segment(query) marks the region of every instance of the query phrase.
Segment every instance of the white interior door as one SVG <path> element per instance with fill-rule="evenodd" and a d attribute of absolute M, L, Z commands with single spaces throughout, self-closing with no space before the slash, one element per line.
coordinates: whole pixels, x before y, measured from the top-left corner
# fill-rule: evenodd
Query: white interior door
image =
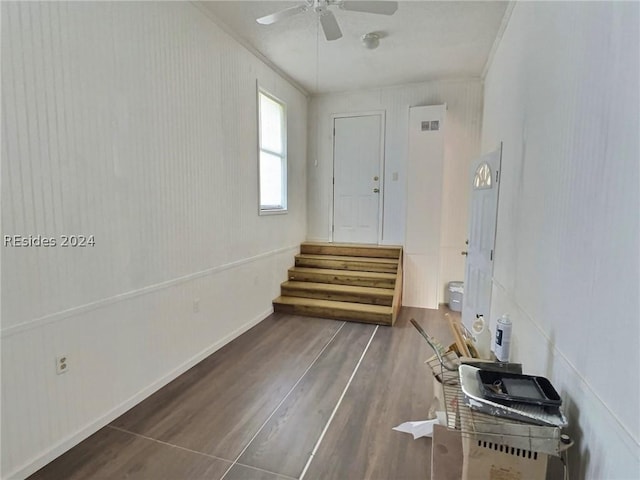
<path fill-rule="evenodd" d="M 334 119 L 334 178 L 333 241 L 338 242 L 378 244 L 381 189 L 381 148 L 382 114 L 358 116 L 340 117 Z"/>
<path fill-rule="evenodd" d="M 490 309 L 492 286 L 493 265 L 495 254 L 495 240 L 500 179 L 501 147 L 495 151 L 481 157 L 473 163 L 471 174 L 471 187 L 467 253 L 464 286 L 464 292 L 462 314 L 462 322 L 469 330 L 477 315 L 483 315 L 488 325 L 490 321 Z"/>

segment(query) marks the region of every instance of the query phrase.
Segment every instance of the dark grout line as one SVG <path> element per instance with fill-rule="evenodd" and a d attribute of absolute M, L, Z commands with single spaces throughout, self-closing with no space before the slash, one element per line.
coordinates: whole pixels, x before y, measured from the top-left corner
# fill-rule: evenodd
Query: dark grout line
<path fill-rule="evenodd" d="M 297 478 L 288 476 L 288 475 L 270 471 L 262 468 L 256 467 L 238 462 L 234 464 L 237 465 L 255 470 L 271 474 L 277 476 L 292 480 L 298 480 Z"/>
<path fill-rule="evenodd" d="M 202 452 L 194 450 L 150 437 L 118 427 L 109 424 L 107 427 L 113 429 L 117 431 L 141 438 L 163 445 L 175 448 L 209 458 L 223 461 L 228 463 L 232 463 L 232 460 L 226 459 Z"/>
<path fill-rule="evenodd" d="M 344 320 L 340 326 L 331 338 L 325 345 L 303 373 L 300 377 L 283 398 L 259 428 L 231 465 L 225 472 L 219 480 L 223 480 L 229 472 L 238 461 L 251 444 L 257 437 L 262 430 L 273 416 L 299 384 L 321 356 L 342 329 L 346 323 Z"/>

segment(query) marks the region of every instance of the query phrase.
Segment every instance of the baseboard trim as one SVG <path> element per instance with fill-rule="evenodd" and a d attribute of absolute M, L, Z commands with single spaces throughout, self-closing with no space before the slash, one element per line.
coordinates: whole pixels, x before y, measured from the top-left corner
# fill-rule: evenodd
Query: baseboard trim
<path fill-rule="evenodd" d="M 68 436 L 44 452 L 6 475 L 6 479 L 19 479 L 26 478 L 102 428 L 191 368 L 245 332 L 265 319 L 274 312 L 272 306 L 213 344 L 201 351 L 173 370 L 141 390 L 94 421 L 72 434 Z"/>

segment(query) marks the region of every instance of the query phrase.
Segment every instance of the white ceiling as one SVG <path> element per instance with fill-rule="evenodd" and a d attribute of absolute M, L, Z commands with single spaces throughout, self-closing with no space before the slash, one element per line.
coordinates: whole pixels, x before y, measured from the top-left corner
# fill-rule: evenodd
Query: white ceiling
<path fill-rule="evenodd" d="M 398 9 L 393 16 L 347 11 L 331 6 L 343 33 L 343 38 L 330 42 L 326 42 L 314 11 L 308 11 L 268 26 L 256 24 L 255 19 L 291 6 L 300 5 L 303 1 L 263 1 L 206 1 L 201 4 L 235 37 L 256 50 L 278 68 L 310 93 L 334 92 L 401 84 L 444 78 L 477 77 L 481 75 L 502 21 L 508 2 L 504 1 L 400 1 Z M 361 44 L 360 37 L 367 32 L 379 32 L 383 37 L 377 50 L 368 50 Z"/>

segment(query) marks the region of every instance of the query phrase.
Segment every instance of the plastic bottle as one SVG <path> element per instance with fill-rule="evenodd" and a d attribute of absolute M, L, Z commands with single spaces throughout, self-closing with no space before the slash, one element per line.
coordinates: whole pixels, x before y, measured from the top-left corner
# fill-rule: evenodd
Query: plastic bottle
<path fill-rule="evenodd" d="M 497 321 L 495 340 L 494 347 L 494 352 L 498 361 L 509 362 L 512 324 L 508 314 L 503 314 Z"/>

